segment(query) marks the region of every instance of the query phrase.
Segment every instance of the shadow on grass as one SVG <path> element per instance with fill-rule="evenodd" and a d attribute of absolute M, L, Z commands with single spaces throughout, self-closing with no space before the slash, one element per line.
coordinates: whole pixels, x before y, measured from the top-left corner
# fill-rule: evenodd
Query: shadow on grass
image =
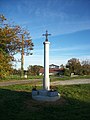
<path fill-rule="evenodd" d="M 0 120 L 78 120 L 82 119 L 83 120 L 89 120 L 90 116 L 90 104 L 80 101 L 76 100 L 76 99 L 61 97 L 61 99 L 55 102 L 38 102 L 34 100 L 32 100 L 31 93 L 29 92 L 17 91 L 13 91 L 6 89 L 0 89 Z"/>

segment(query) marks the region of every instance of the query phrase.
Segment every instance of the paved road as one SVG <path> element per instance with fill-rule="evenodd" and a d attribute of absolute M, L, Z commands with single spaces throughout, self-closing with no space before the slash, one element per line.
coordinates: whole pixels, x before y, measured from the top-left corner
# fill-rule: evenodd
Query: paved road
<path fill-rule="evenodd" d="M 51 85 L 67 85 L 80 84 L 90 84 L 90 79 L 74 79 L 76 80 L 71 80 L 57 81 L 51 82 Z M 6 86 L 18 84 L 24 84 L 31 83 L 38 84 L 41 80 L 42 82 L 42 79 L 38 79 L 32 80 L 33 79 L 29 80 L 22 80 L 10 81 L 4 82 L 0 82 L 0 86 Z M 43 85 L 41 84 L 40 84 L 38 85 Z"/>
<path fill-rule="evenodd" d="M 74 80 L 70 80 L 60 81 L 52 82 L 51 85 L 69 85 L 82 84 L 90 84 L 90 79 L 76 79 Z"/>
<path fill-rule="evenodd" d="M 35 84 L 39 82 L 40 81 L 42 80 L 40 79 L 34 79 L 36 80 L 31 79 L 29 80 L 15 80 L 3 82 L 0 82 L 0 86 L 6 86 L 18 84 L 24 84 L 31 83 L 35 83 Z"/>

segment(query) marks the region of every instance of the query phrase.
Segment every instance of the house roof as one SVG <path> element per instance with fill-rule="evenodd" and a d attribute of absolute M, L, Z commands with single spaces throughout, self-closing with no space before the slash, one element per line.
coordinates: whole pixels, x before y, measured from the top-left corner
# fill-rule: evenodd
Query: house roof
<path fill-rule="evenodd" d="M 52 64 L 48 66 L 55 66 L 60 67 L 58 65 Z"/>
<path fill-rule="evenodd" d="M 63 70 L 63 68 L 58 69 L 60 68 L 49 68 L 49 73 L 55 73 Z M 44 73 L 44 68 L 41 68 L 39 72 L 40 73 Z"/>

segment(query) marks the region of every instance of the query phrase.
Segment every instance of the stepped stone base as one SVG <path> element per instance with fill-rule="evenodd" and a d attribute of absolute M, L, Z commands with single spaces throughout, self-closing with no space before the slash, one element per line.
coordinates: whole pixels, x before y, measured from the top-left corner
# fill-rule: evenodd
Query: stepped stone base
<path fill-rule="evenodd" d="M 60 94 L 56 91 L 52 91 L 42 90 L 38 90 L 36 91 L 32 91 L 32 97 L 34 100 L 43 101 L 58 101 L 56 100 L 60 99 Z"/>

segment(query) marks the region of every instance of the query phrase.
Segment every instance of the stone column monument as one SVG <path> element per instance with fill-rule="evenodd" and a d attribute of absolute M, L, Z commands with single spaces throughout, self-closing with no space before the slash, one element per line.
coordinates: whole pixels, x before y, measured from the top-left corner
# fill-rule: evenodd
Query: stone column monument
<path fill-rule="evenodd" d="M 49 46 L 50 42 L 48 40 L 48 36 L 52 34 L 48 34 L 48 32 L 47 30 L 45 34 L 42 35 L 46 37 L 45 42 L 43 42 L 44 46 L 44 72 L 43 85 L 43 89 L 39 90 L 35 89 L 36 88 L 32 89 L 32 98 L 36 100 L 43 101 L 55 101 L 59 99 L 60 97 L 60 93 L 59 95 L 58 91 L 54 90 L 50 90 L 50 86 L 49 71 Z"/>
<path fill-rule="evenodd" d="M 46 38 L 45 42 L 43 42 L 44 46 L 44 72 L 43 85 L 43 89 L 48 90 L 50 90 L 50 85 L 49 72 L 49 46 L 50 42 L 48 40 L 48 36 L 52 34 L 48 34 L 48 31 L 45 32 L 47 33 L 42 35 L 47 37 Z"/>

